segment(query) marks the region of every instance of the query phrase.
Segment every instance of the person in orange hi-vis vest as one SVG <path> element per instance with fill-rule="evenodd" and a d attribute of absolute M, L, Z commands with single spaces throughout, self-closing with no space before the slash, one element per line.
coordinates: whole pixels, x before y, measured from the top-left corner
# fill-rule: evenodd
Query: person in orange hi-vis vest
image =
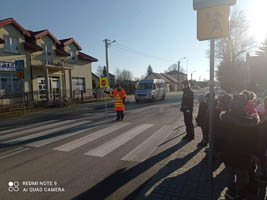
<path fill-rule="evenodd" d="M 122 89 L 120 84 L 116 84 L 116 89 L 110 92 L 110 96 L 113 97 L 114 101 L 114 106 L 115 110 L 117 113 L 117 117 L 116 121 L 122 120 L 120 121 L 122 121 L 124 117 L 125 105 L 125 99 L 127 98 L 126 93 L 124 89 Z"/>

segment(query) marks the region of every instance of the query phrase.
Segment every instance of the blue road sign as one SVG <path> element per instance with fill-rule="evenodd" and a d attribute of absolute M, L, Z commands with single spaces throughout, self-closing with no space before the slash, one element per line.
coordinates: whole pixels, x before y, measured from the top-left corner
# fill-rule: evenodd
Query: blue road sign
<path fill-rule="evenodd" d="M 228 5 L 230 6 L 235 5 L 237 0 L 193 0 L 193 6 L 194 10 L 199 10 L 199 9 L 212 7 L 224 5 Z"/>

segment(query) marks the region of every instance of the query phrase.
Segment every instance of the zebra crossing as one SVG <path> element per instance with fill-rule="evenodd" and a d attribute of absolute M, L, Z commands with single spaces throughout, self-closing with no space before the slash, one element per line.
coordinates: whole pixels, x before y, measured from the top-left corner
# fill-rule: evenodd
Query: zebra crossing
<path fill-rule="evenodd" d="M 147 123 L 135 125 L 128 122 L 122 122 L 111 124 L 103 124 L 96 126 L 92 121 L 86 120 L 79 121 L 77 120 L 67 120 L 63 121 L 52 121 L 33 124 L 32 127 L 26 126 L 24 128 L 17 128 L 9 130 L 4 135 L 0 135 L 0 141 L 4 140 L 1 144 L 10 144 L 18 147 L 12 150 L 0 153 L 0 160 L 4 159 L 29 150 L 32 150 L 53 144 L 51 150 L 53 152 L 63 152 L 67 153 L 83 147 L 86 149 L 81 155 L 85 156 L 104 157 L 110 154 L 115 153 L 117 149 L 129 142 L 138 139 L 138 136 L 145 134 L 146 139 L 132 149 L 125 153 L 120 160 L 125 161 L 142 162 L 150 157 L 160 144 L 164 142 L 173 132 L 174 134 L 173 126 L 169 125 L 163 125 L 163 126 Z M 76 136 L 74 140 L 68 140 L 64 145 L 64 140 Z M 95 141 L 96 141 L 98 145 L 94 145 L 92 149 L 90 144 Z M 111 134 L 116 133 L 116 137 L 108 137 Z M 61 145 L 57 146 L 59 140 Z M 23 145 L 17 146 L 15 144 L 22 144 Z M 154 131 L 149 131 L 152 127 Z M 106 136 L 109 140 L 105 140 Z M 20 136 L 15 138 L 14 136 Z M 100 141 L 106 141 L 103 143 Z"/>

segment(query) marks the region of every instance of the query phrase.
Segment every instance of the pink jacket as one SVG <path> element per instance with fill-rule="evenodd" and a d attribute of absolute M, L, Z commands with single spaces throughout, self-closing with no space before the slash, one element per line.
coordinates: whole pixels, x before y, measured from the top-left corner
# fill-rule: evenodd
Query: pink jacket
<path fill-rule="evenodd" d="M 251 102 L 250 102 L 246 105 L 245 110 L 247 111 L 248 115 L 258 114 L 258 112 L 253 103 Z"/>

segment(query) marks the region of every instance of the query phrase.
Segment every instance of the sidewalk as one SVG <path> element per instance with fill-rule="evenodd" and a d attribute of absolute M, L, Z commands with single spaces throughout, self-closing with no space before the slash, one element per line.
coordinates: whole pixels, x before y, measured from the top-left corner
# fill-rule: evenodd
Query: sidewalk
<path fill-rule="evenodd" d="M 205 149 L 201 149 L 197 148 L 197 144 L 201 139 L 201 131 L 199 127 L 195 129 L 195 140 L 188 142 L 180 140 L 177 145 L 182 147 L 172 155 L 170 157 L 166 165 L 161 168 L 158 172 L 148 183 L 139 195 L 137 199 L 140 200 L 150 199 L 153 200 L 210 200 L 217 199 L 224 200 L 226 178 L 225 174 L 224 165 L 222 164 L 215 170 L 214 175 L 214 195 L 213 199 L 210 198 L 211 186 L 209 181 L 208 162 L 208 157 L 206 156 Z M 184 131 L 184 127 L 179 129 L 178 128 L 178 133 Z"/>

